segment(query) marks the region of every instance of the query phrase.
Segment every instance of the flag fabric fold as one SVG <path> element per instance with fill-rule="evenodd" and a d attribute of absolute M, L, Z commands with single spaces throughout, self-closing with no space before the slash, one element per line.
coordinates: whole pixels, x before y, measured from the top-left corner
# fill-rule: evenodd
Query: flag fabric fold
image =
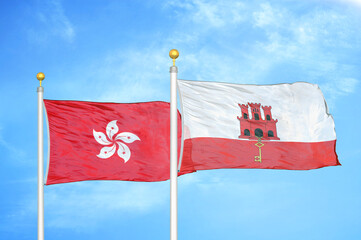
<path fill-rule="evenodd" d="M 303 82 L 289 84 L 263 85 L 247 85 L 197 81 L 177 80 L 182 104 L 182 113 L 184 145 L 182 163 L 182 168 L 200 170 L 226 168 L 250 168 L 304 170 L 340 165 L 335 149 L 336 139 L 335 128 L 333 118 L 328 112 L 327 106 L 322 93 L 317 85 Z"/>
<path fill-rule="evenodd" d="M 161 181 L 169 179 L 170 171 L 169 167 L 170 123 L 170 103 L 159 102 L 129 103 L 131 104 L 70 101 L 44 100 L 48 120 L 50 144 L 49 158 L 46 185 L 87 180 L 114 180 L 137 181 Z M 181 125 L 178 129 L 179 149 L 181 137 Z M 189 169 L 184 172 L 181 168 L 179 175 L 194 171 Z M 177 119 L 180 123 L 180 114 Z"/>

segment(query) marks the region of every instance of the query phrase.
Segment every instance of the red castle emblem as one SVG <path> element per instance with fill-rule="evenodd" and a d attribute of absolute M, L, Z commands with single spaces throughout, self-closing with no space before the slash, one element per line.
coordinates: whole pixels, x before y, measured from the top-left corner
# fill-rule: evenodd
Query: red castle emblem
<path fill-rule="evenodd" d="M 242 115 L 237 117 L 240 122 L 240 135 L 238 138 L 252 139 L 256 139 L 260 138 L 263 140 L 280 140 L 277 135 L 276 122 L 277 124 L 278 120 L 272 118 L 271 110 L 272 106 L 262 106 L 263 111 L 265 119 L 262 119 L 261 113 L 260 109 L 261 105 L 260 103 L 250 103 L 246 104 L 238 104 L 241 109 Z M 252 115 L 250 119 L 249 112 L 250 107 Z"/>

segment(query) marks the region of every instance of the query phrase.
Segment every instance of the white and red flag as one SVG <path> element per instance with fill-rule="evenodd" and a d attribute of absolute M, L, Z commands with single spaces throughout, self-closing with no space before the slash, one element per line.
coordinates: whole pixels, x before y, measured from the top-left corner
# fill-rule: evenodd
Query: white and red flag
<path fill-rule="evenodd" d="M 170 104 L 165 102 L 151 102 L 126 104 L 73 101 L 44 100 L 49 126 L 50 148 L 46 185 L 61 183 L 89 180 L 115 180 L 138 181 L 160 181 L 169 179 L 170 171 L 169 159 L 170 155 L 169 147 L 170 143 Z M 178 134 L 180 143 L 181 129 L 179 125 Z M 181 170 L 179 175 L 192 171 L 185 171 Z M 180 123 L 180 117 L 178 113 L 178 120 Z"/>
<path fill-rule="evenodd" d="M 245 85 L 209 82 L 178 80 L 182 106 L 182 113 L 184 146 L 182 162 L 182 169 L 199 170 L 226 168 L 250 168 L 304 170 L 340 165 L 335 149 L 336 139 L 335 128 L 333 118 L 328 112 L 327 106 L 322 93 L 317 85 L 303 82 L 289 84 L 263 85 Z"/>

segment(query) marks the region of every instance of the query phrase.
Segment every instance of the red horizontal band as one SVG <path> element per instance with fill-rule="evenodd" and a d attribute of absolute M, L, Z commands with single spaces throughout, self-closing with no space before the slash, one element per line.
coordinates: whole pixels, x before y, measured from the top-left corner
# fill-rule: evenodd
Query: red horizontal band
<path fill-rule="evenodd" d="M 190 169 L 201 170 L 227 168 L 249 168 L 272 169 L 306 170 L 319 168 L 327 166 L 333 166 L 340 165 L 335 149 L 336 140 L 321 142 L 290 142 L 268 141 L 261 141 L 264 145 L 260 148 L 255 145 L 258 141 L 249 141 L 219 138 L 194 138 L 185 140 L 184 145 L 182 168 L 184 170 Z M 255 157 L 260 155 L 259 149 L 261 149 L 261 161 L 256 161 Z"/>

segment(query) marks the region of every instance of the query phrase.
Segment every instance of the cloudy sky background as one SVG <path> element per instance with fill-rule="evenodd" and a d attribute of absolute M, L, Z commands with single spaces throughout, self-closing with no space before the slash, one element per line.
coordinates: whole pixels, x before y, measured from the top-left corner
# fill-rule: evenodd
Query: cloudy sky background
<path fill-rule="evenodd" d="M 343 166 L 307 171 L 251 170 L 220 170 L 202 171 L 179 178 L 179 239 L 205 239 L 209 240 L 230 239 L 361 239 L 361 151 L 359 146 L 361 89 L 361 0 L 255 1 L 217 1 L 197 0 L 175 1 L 35 1 L 0 1 L 0 70 L 1 74 L 0 117 L 0 239 L 35 239 L 37 234 L 37 134 L 36 72 L 43 71 L 47 78 L 43 81 L 45 99 L 60 99 L 121 102 L 169 101 L 169 67 L 172 63 L 167 52 L 175 47 L 181 52 L 177 63 L 181 79 L 254 84 L 268 84 L 303 81 L 319 84 L 329 105 L 329 109 L 335 120 L 337 136 L 337 152 Z M 45 187 L 45 238 L 50 239 L 169 239 L 169 182 L 147 183 L 94 181 L 56 185 Z"/>

